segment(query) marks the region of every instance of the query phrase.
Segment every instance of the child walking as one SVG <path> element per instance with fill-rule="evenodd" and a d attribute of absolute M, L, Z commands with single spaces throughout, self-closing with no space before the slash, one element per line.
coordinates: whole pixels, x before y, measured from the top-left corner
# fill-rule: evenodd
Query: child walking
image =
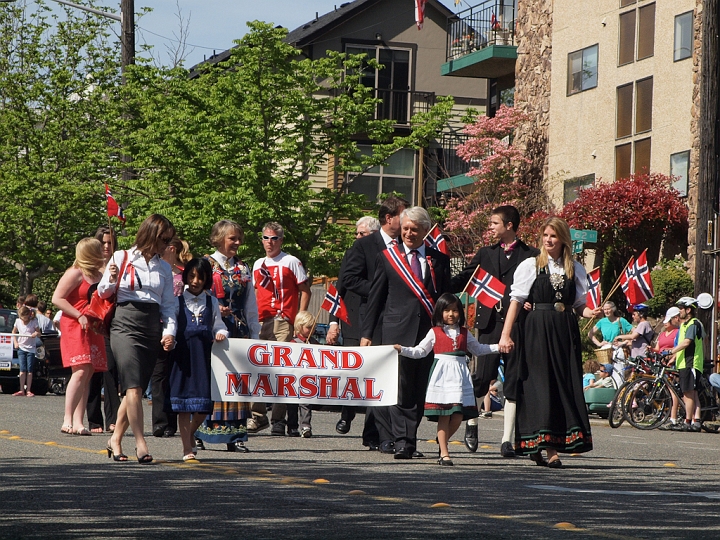
<path fill-rule="evenodd" d="M 169 378 L 169 397 L 171 412 L 178 414 L 178 423 L 183 449 L 183 461 L 195 460 L 197 451 L 194 442 L 194 434 L 213 409 L 210 386 L 210 358 L 213 341 L 224 341 L 229 335 L 225 324 L 222 320 L 217 299 L 206 292 L 212 287 L 212 267 L 206 259 L 194 258 L 188 262 L 181 275 L 186 288 L 179 298 L 179 311 L 177 322 L 176 348 L 171 352 L 171 370 Z"/>
<path fill-rule="evenodd" d="M 287 404 L 287 421 L 288 435 L 293 437 L 312 438 L 312 433 L 311 423 L 312 415 L 311 407 L 307 405 Z M 310 336 L 314 326 L 314 317 L 309 311 L 300 311 L 296 316 L 294 323 L 294 336 L 291 342 L 296 343 L 302 343 L 319 344 L 318 341 Z"/>
<path fill-rule="evenodd" d="M 17 309 L 18 317 L 15 321 L 12 331 L 13 334 L 24 334 L 27 336 L 19 337 L 13 337 L 14 347 L 18 349 L 17 355 L 20 367 L 19 379 L 20 385 L 20 390 L 12 395 L 19 396 L 35 397 L 31 390 L 34 365 L 36 357 L 36 339 L 40 334 L 39 325 L 33 310 L 23 305 Z"/>
<path fill-rule="evenodd" d="M 478 356 L 498 352 L 498 345 L 480 344 L 465 327 L 465 317 L 462 303 L 454 294 L 445 293 L 437 300 L 432 319 L 433 327 L 416 347 L 393 346 L 403 356 L 417 359 L 424 358 L 433 350 L 435 357 L 427 389 L 424 414 L 429 420 L 438 422 L 437 437 L 439 448 L 438 465 L 452 467 L 453 463 L 449 456 L 448 442 L 464 420 L 479 416 L 466 356 L 468 352 Z"/>

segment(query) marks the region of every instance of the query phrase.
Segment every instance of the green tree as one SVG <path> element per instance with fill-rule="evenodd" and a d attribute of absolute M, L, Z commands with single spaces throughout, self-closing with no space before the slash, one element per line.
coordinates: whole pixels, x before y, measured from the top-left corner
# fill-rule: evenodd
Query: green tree
<path fill-rule="evenodd" d="M 64 271 L 74 260 L 74 246 L 79 238 L 91 234 L 102 221 L 103 184 L 111 173 L 113 161 L 111 125 L 108 120 L 114 107 L 110 97 L 119 80 L 119 55 L 111 42 L 107 23 L 104 19 L 71 9 L 61 21 L 39 0 L 32 10 L 23 4 L 3 4 L 0 10 L 0 217 L 0 276 L 6 284 L 5 295 L 31 291 L 34 280 L 45 275 Z"/>
<path fill-rule="evenodd" d="M 415 116 L 411 135 L 393 138 L 391 122 L 373 119 L 377 100 L 372 97 L 372 89 L 359 84 L 362 66 L 368 59 L 329 51 L 325 57 L 314 60 L 299 57 L 299 51 L 283 41 L 287 31 L 265 23 L 252 22 L 248 33 L 224 62 L 204 66 L 190 78 L 183 68 L 165 69 L 142 62 L 130 71 L 123 95 L 127 108 L 124 115 L 123 144 L 132 157 L 136 178 L 117 190 L 129 204 L 127 214 L 135 222 L 154 210 L 168 216 L 197 254 L 208 248 L 207 237 L 213 222 L 225 218 L 237 220 L 248 232 L 243 255 L 251 259 L 263 254 L 257 233 L 264 222 L 272 220 L 281 223 L 287 231 L 284 249 L 298 256 L 316 274 L 336 274 L 342 254 L 352 239 L 349 228 L 338 220 L 358 218 L 365 204 L 361 195 L 346 193 L 345 171 L 361 172 L 384 161 L 398 149 L 425 147 L 447 120 L 453 100 L 443 98 L 430 112 Z M 341 177 L 342 185 L 318 189 L 311 187 L 311 177 L 329 163 Z M 377 141 L 372 156 L 361 155 L 356 144 L 358 136 Z"/>

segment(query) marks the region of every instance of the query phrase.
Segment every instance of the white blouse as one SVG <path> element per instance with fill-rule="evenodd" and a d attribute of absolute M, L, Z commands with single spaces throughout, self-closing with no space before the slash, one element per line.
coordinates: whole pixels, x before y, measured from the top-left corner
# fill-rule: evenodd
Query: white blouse
<path fill-rule="evenodd" d="M 400 355 L 415 359 L 420 359 L 426 357 L 433 350 L 435 342 L 435 333 L 432 328 L 416 347 L 407 347 L 403 346 Z M 467 336 L 467 347 L 469 352 L 477 356 L 489 354 L 498 352 L 498 345 L 494 344 L 490 345 L 486 344 L 480 344 L 472 334 L 468 331 Z M 453 341 L 458 338 L 460 331 L 459 326 L 455 325 L 444 325 L 443 329 L 446 335 Z"/>
<path fill-rule="evenodd" d="M 183 293 L 183 297 L 186 305 L 190 312 L 198 319 L 204 313 L 206 306 L 206 298 L 210 295 L 213 313 L 212 316 L 212 330 L 213 338 L 219 333 L 229 337 L 229 332 L 222 318 L 219 307 L 219 303 L 217 299 L 206 291 L 197 296 L 194 295 L 186 288 Z"/>
<path fill-rule="evenodd" d="M 536 261 L 536 257 L 531 257 L 521 262 L 516 269 L 514 276 L 510 294 L 511 300 L 523 304 L 529 296 L 531 288 L 537 276 Z M 576 288 L 576 294 L 573 308 L 578 308 L 586 305 L 586 298 L 588 289 L 587 282 L 587 276 L 585 268 L 578 262 L 574 260 L 574 281 Z M 564 268 L 561 261 L 557 261 L 549 259 L 548 267 L 551 274 L 559 274 L 564 275 Z"/>
<path fill-rule="evenodd" d="M 117 302 L 133 302 L 156 303 L 160 306 L 160 312 L 163 325 L 163 336 L 176 334 L 176 317 L 178 305 L 173 292 L 173 276 L 171 266 L 157 255 L 146 261 L 144 256 L 133 246 L 128 250 L 128 256 L 124 273 L 119 277 L 120 281 L 117 293 Z M 98 294 L 103 298 L 109 298 L 115 291 L 117 283 L 110 283 L 109 263 L 98 286 Z M 115 263 L 120 273 L 126 251 L 122 250 L 114 253 L 111 262 Z M 127 268 L 132 263 L 132 268 Z"/>

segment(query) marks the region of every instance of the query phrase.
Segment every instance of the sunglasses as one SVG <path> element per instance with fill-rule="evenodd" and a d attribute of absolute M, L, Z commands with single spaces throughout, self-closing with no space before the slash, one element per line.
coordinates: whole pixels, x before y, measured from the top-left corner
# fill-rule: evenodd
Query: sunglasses
<path fill-rule="evenodd" d="M 264 240 L 276 241 L 280 239 L 280 237 L 278 236 L 269 236 L 263 235 L 262 238 Z"/>
<path fill-rule="evenodd" d="M 601 369 L 597 372 L 601 373 L 605 373 L 608 372 L 604 369 Z"/>

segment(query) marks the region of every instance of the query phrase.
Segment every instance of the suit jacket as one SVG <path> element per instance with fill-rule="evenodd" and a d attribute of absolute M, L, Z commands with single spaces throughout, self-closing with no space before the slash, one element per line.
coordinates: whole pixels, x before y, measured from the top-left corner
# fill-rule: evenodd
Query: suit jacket
<path fill-rule="evenodd" d="M 506 257 L 500 243 L 490 246 L 480 248 L 467 267 L 459 274 L 451 279 L 452 292 L 459 292 L 463 290 L 478 265 L 486 271 L 503 282 L 506 286 L 499 317 L 503 321 L 509 307 L 510 299 L 510 293 L 515 271 L 518 265 L 527 258 L 539 256 L 539 250 L 529 246 L 519 240 L 510 257 Z M 494 308 L 488 308 L 477 302 L 476 307 L 475 328 L 481 331 L 493 326 L 498 318 L 498 311 Z"/>
<path fill-rule="evenodd" d="M 388 261 L 384 254 L 378 254 L 376 261 L 376 269 L 367 306 L 367 313 L 363 323 L 363 337 L 370 338 L 375 325 L 382 312 L 382 338 L 380 342 L 373 340 L 373 344 L 399 344 L 405 346 L 416 346 L 431 328 L 431 319 L 419 300 Z M 426 255 L 434 270 L 436 287 L 434 287 L 431 272 L 426 270 L 423 284 L 435 302 L 441 294 L 450 290 L 450 258 L 435 249 L 426 248 Z"/>
<path fill-rule="evenodd" d="M 369 235 L 356 240 L 351 248 L 346 252 L 341 265 L 338 290 L 344 301 L 349 314 L 350 326 L 342 325 L 343 336 L 359 339 L 362 337 L 363 321 L 365 317 L 367 303 L 376 267 L 376 257 L 387 248 L 380 232 L 377 231 Z M 373 342 L 380 343 L 381 337 L 382 311 L 371 334 Z"/>

